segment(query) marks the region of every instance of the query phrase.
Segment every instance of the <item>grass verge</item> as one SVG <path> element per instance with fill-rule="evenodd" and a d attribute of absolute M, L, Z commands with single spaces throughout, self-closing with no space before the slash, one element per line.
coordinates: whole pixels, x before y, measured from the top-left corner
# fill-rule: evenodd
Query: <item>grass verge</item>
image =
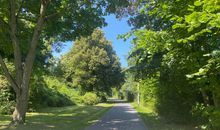
<path fill-rule="evenodd" d="M 182 124 L 177 124 L 170 122 L 167 120 L 159 117 L 152 106 L 151 105 L 148 107 L 139 106 L 135 103 L 132 103 L 132 104 L 139 114 L 147 127 L 150 130 L 199 130 L 190 125 Z"/>
<path fill-rule="evenodd" d="M 11 117 L 7 115 L 0 115 L 0 130 L 8 129 L 9 130 L 14 130 L 12 129 L 21 130 L 82 130 L 86 128 L 88 126 L 98 121 L 99 118 L 113 106 L 113 104 L 110 104 L 102 103 L 95 106 L 71 106 L 67 107 L 51 108 L 45 108 L 37 112 L 27 113 L 27 117 L 26 122 L 25 124 L 17 127 L 17 128 L 7 126 L 10 122 Z"/>

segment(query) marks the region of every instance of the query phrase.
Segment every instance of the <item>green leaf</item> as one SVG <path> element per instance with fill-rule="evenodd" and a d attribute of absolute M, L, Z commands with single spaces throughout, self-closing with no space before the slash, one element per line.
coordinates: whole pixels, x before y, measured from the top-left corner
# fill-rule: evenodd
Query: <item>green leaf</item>
<path fill-rule="evenodd" d="M 198 0 L 199 1 L 195 1 L 194 4 L 196 6 L 200 6 L 204 3 L 202 1 Z"/>

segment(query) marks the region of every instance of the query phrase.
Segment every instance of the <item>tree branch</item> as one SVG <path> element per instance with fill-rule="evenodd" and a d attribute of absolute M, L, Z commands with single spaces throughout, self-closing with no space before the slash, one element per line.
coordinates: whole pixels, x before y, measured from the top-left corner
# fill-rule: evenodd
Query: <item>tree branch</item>
<path fill-rule="evenodd" d="M 14 54 L 14 61 L 16 72 L 16 82 L 19 87 L 21 85 L 22 77 L 22 65 L 21 52 L 19 44 L 19 41 L 17 37 L 17 28 L 16 15 L 16 11 L 15 13 L 16 7 L 15 0 L 10 0 L 10 20 L 9 20 L 11 32 L 10 33 L 11 38 L 13 46 Z"/>
<path fill-rule="evenodd" d="M 24 69 L 23 80 L 26 80 L 27 84 L 29 84 L 30 77 L 32 72 L 32 69 L 34 61 L 36 54 L 36 48 L 38 44 L 40 36 L 42 29 L 45 19 L 46 8 L 49 2 L 50 1 L 45 0 L 41 0 L 40 13 L 39 17 L 37 21 L 36 27 L 35 27 L 31 42 L 31 45 L 26 58 L 25 60 Z"/>
<path fill-rule="evenodd" d="M 45 19 L 46 20 L 53 18 L 57 16 L 63 12 L 57 12 L 46 16 Z"/>
<path fill-rule="evenodd" d="M 19 88 L 15 81 L 9 72 L 9 71 L 5 63 L 4 62 L 2 57 L 0 53 L 0 65 L 1 65 L 7 79 L 12 86 L 12 87 L 16 93 L 17 91 L 18 93 Z"/>

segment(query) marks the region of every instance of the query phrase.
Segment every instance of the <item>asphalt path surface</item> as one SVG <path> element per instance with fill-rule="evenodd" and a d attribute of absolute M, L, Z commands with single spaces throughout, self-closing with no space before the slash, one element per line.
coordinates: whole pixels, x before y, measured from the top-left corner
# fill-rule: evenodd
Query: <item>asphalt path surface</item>
<path fill-rule="evenodd" d="M 144 123 L 139 116 L 135 109 L 128 103 L 123 103 L 123 102 L 119 100 L 116 100 L 114 101 L 118 103 L 110 109 L 98 122 L 85 129 L 88 130 L 147 130 L 147 129 Z"/>

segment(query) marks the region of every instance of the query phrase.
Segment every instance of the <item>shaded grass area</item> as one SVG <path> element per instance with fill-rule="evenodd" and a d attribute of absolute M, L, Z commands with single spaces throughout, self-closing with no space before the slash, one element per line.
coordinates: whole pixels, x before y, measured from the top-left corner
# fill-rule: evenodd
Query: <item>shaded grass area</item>
<path fill-rule="evenodd" d="M 191 125 L 187 124 L 179 124 L 173 123 L 165 119 L 158 116 L 156 112 L 155 112 L 153 107 L 151 105 L 148 107 L 138 106 L 136 103 L 132 103 L 132 104 L 139 114 L 147 127 L 150 130 L 199 130 L 197 129 Z"/>
<path fill-rule="evenodd" d="M 0 116 L 0 130 L 8 129 L 11 130 L 15 129 L 18 130 L 82 130 L 86 127 L 98 121 L 99 118 L 114 105 L 112 104 L 107 104 L 103 103 L 95 106 L 71 106 L 67 107 L 51 108 L 45 108 L 37 112 L 27 113 L 27 117 L 26 122 L 25 124 L 17 127 L 18 128 L 9 127 L 8 125 L 10 122 L 11 117 L 6 115 L 2 116 Z"/>

